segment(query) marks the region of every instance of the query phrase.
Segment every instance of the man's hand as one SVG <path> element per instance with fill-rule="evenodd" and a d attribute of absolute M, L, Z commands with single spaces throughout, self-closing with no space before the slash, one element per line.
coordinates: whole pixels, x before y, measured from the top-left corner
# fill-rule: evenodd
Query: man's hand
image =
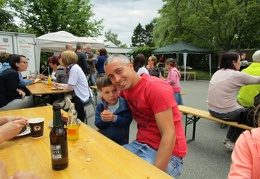
<path fill-rule="evenodd" d="M 18 119 L 20 120 L 17 120 L 6 123 L 0 127 L 0 143 L 1 143 L 7 140 L 11 139 L 16 136 L 17 136 L 24 126 L 28 124 L 27 120 L 22 119 Z"/>
<path fill-rule="evenodd" d="M 4 117 L 6 120 L 6 122 L 16 121 L 17 120 L 21 120 L 21 119 L 26 121 L 27 122 L 27 119 L 21 116 L 4 116 Z M 26 124 L 27 124 L 28 123 L 26 123 Z"/>

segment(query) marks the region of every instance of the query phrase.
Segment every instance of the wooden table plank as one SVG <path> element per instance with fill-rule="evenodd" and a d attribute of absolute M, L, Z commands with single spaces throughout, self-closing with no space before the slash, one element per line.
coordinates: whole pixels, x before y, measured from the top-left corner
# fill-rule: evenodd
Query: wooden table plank
<path fill-rule="evenodd" d="M 32 95 L 36 95 L 51 94 L 67 93 L 70 92 L 66 89 L 58 89 L 54 90 L 49 86 L 43 83 L 35 83 L 27 86 L 26 87 L 29 91 L 31 94 Z"/>
<path fill-rule="evenodd" d="M 52 119 L 52 106 L 25 109 L 6 111 L 0 112 L 0 116 L 9 115 L 17 115 L 29 118 L 38 117 L 45 117 L 44 130 L 44 134 L 42 137 L 34 139 L 28 135 L 10 140 L 0 144 L 0 159 L 6 163 L 9 175 L 13 175 L 15 171 L 19 170 L 26 171 L 33 171 L 44 179 L 59 178 L 65 179 L 80 178 L 135 178 L 133 179 L 140 178 L 172 178 L 167 174 L 158 169 L 107 138 L 87 125 L 83 123 L 80 124 L 79 131 L 80 138 L 75 141 L 68 141 L 69 151 L 69 167 L 60 171 L 52 171 L 51 163 L 49 133 L 51 129 L 48 124 Z M 90 158 L 90 162 L 86 160 Z"/>

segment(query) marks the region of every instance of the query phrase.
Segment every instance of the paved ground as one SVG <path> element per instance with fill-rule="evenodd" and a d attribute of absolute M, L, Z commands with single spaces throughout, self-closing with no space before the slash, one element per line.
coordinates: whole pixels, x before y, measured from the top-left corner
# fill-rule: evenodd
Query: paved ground
<path fill-rule="evenodd" d="M 200 179 L 223 179 L 227 178 L 231 161 L 231 152 L 226 148 L 222 142 L 225 136 L 227 131 L 227 127 L 223 129 L 220 128 L 220 124 L 215 122 L 203 119 L 200 119 L 197 124 L 196 137 L 195 141 L 188 144 L 189 149 L 188 154 L 184 159 L 184 164 L 183 171 L 179 179 L 189 179 L 193 178 Z M 184 106 L 185 105 L 203 110 L 207 110 L 206 97 L 207 99 L 207 92 L 209 81 L 194 81 L 190 80 L 192 81 L 181 82 L 182 91 L 186 91 L 186 95 L 183 95 Z M 191 132 L 191 126 L 189 126 L 188 131 Z M 186 136 L 188 137 L 191 136 L 191 133 Z"/>
<path fill-rule="evenodd" d="M 189 179 L 193 178 L 200 179 L 226 179 L 229 170 L 231 159 L 230 160 L 231 152 L 227 149 L 226 149 L 222 142 L 224 138 L 228 128 L 221 129 L 219 123 L 218 123 L 203 119 L 200 119 L 197 124 L 196 137 L 195 141 L 188 144 L 189 150 L 187 155 L 184 159 L 184 164 L 182 173 L 179 179 Z M 198 80 L 196 81 L 190 80 L 185 82 L 181 82 L 182 91 L 187 93 L 181 97 L 183 97 L 184 105 L 204 110 L 207 110 L 207 106 L 206 102 L 208 85 L 209 81 L 202 81 Z M 130 134 L 130 140 L 135 139 L 136 131 L 136 123 L 134 120 L 131 125 Z M 191 125 L 188 128 L 187 138 L 191 137 Z M 94 127 L 94 119 L 90 119 L 88 123 L 90 126 Z M 184 117 L 183 120 L 184 123 Z"/>

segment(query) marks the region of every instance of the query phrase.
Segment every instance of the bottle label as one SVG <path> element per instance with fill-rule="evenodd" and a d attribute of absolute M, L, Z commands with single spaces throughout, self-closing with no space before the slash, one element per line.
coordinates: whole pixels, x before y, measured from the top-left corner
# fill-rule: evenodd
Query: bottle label
<path fill-rule="evenodd" d="M 58 160 L 62 159 L 61 145 L 51 145 L 51 149 L 52 159 L 54 160 Z"/>
<path fill-rule="evenodd" d="M 77 135 L 77 133 L 76 129 L 71 129 L 67 128 L 68 135 L 70 136 Z"/>

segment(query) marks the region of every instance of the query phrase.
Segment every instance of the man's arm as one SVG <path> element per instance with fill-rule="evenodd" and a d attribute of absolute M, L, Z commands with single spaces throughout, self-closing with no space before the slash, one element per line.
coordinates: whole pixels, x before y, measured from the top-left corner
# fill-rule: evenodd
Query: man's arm
<path fill-rule="evenodd" d="M 166 171 L 168 163 L 169 163 L 175 143 L 176 139 L 175 131 L 173 119 L 172 108 L 170 108 L 166 110 L 156 114 L 155 117 L 157 125 L 161 134 L 161 139 L 160 143 L 155 160 L 154 165 L 155 166 L 160 169 L 164 171 Z"/>

